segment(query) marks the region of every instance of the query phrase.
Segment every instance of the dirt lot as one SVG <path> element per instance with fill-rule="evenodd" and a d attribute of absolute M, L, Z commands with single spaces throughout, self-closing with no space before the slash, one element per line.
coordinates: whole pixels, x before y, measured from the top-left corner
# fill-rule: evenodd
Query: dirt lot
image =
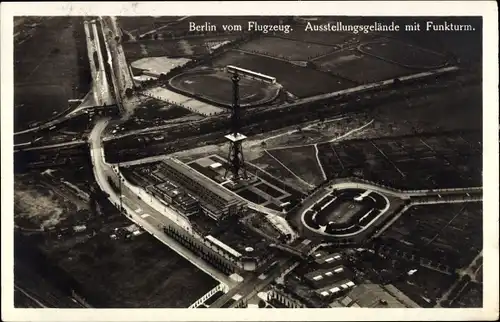
<path fill-rule="evenodd" d="M 238 48 L 250 52 L 255 52 L 290 60 L 299 60 L 306 61 L 324 54 L 337 50 L 339 47 L 310 43 L 275 37 L 262 37 L 246 43 Z"/>
<path fill-rule="evenodd" d="M 260 157 L 249 162 L 255 165 L 273 176 L 278 179 L 281 180 L 297 189 L 302 192 L 306 192 L 312 189 L 311 187 L 305 183 L 294 176 L 267 153 L 263 153 Z"/>
<path fill-rule="evenodd" d="M 77 17 L 47 17 L 40 20 L 40 24 L 32 28 L 31 37 L 14 45 L 14 81 L 15 89 L 14 102 L 15 106 L 14 119 L 14 127 L 15 131 L 24 129 L 33 123 L 46 120 L 68 108 L 68 99 L 81 98 L 87 93 L 90 87 L 90 68 L 88 62 L 82 19 Z"/>
<path fill-rule="evenodd" d="M 222 113 L 227 109 L 224 107 L 216 106 L 207 102 L 209 101 L 204 99 L 203 100 L 190 96 L 178 93 L 178 92 L 168 88 L 166 85 L 162 87 L 157 87 L 147 90 L 142 93 L 143 96 L 150 97 L 170 103 L 173 103 L 177 105 L 187 109 L 195 113 L 207 116 Z"/>
<path fill-rule="evenodd" d="M 71 191 L 74 188 L 69 186 L 67 181 L 55 181 L 53 177 L 53 171 L 47 171 L 42 174 L 36 174 L 36 176 L 26 175 L 16 175 L 14 182 L 14 219 L 16 226 L 23 230 L 43 230 L 52 229 L 62 223 L 77 221 L 87 217 L 89 214 L 89 208 L 86 200 L 81 198 L 75 197 Z"/>
<path fill-rule="evenodd" d="M 266 57 L 235 51 L 230 51 L 218 57 L 213 61 L 213 65 L 217 67 L 224 67 L 228 65 L 233 65 L 265 74 L 276 78 L 278 83 L 284 86 L 286 90 L 299 97 L 306 97 L 324 93 L 333 92 L 354 86 L 355 84 L 346 80 L 341 79 L 327 73 L 322 72 Z"/>
<path fill-rule="evenodd" d="M 365 55 L 354 49 L 351 50 L 341 51 L 328 55 L 322 57 L 313 61 L 321 68 L 326 71 L 332 72 L 336 74 L 359 83 L 369 83 L 389 79 L 414 73 L 410 70 L 395 64 L 367 55 Z"/>
<path fill-rule="evenodd" d="M 314 146 L 305 146 L 286 149 L 277 149 L 269 152 L 294 173 L 309 184 L 316 186 L 320 184 L 324 181 L 320 167 L 316 158 L 316 152 Z"/>
<path fill-rule="evenodd" d="M 432 51 L 419 47 L 392 40 L 387 41 L 379 41 L 371 43 L 366 43 L 359 46 L 358 49 L 363 53 L 368 54 L 399 64 L 404 67 L 420 69 L 436 68 L 440 67 L 446 63 L 446 57 L 438 52 Z"/>
<path fill-rule="evenodd" d="M 71 98 L 66 91 L 66 87 L 59 85 L 45 84 L 33 85 L 32 84 L 15 86 L 14 91 L 14 100 L 15 104 L 14 115 L 14 131 L 26 129 L 31 125 L 35 125 L 47 121 L 65 111 L 69 109 L 68 98 Z"/>
<path fill-rule="evenodd" d="M 194 72 L 184 73 L 175 77 L 170 80 L 170 85 L 178 90 L 194 96 L 199 96 L 210 101 L 220 104 L 231 106 L 232 102 L 232 86 L 231 74 L 217 71 L 202 71 Z M 263 82 L 257 80 L 253 80 L 242 76 L 239 83 L 240 105 L 259 105 L 273 100 L 278 96 L 279 90 L 278 86 L 269 85 Z"/>

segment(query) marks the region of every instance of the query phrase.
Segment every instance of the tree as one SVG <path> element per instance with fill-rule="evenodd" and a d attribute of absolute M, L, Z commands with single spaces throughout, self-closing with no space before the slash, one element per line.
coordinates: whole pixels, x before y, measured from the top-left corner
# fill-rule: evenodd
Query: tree
<path fill-rule="evenodd" d="M 125 91 L 125 95 L 129 98 L 133 96 L 133 90 L 131 88 L 127 88 Z"/>

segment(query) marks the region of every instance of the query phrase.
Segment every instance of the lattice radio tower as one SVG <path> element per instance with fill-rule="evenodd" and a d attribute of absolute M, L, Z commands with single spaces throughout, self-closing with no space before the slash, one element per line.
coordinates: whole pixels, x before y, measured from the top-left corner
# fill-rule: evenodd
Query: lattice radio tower
<path fill-rule="evenodd" d="M 241 115 L 240 117 L 241 109 L 239 102 L 239 82 L 240 78 L 237 72 L 232 75 L 233 91 L 233 99 L 231 117 L 231 132 L 225 136 L 229 144 L 229 148 L 227 160 L 229 166 L 226 170 L 225 177 L 233 181 L 237 181 L 241 179 L 248 179 L 242 148 L 242 144 L 247 137 L 240 133 L 241 123 L 240 125 Z"/>

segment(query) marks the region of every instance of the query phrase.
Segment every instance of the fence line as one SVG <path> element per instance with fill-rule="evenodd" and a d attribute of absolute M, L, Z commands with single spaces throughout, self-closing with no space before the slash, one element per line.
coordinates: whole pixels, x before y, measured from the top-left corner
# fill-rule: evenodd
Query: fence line
<path fill-rule="evenodd" d="M 227 285 L 223 283 L 220 283 L 192 304 L 187 308 L 197 308 L 212 296 L 216 293 L 220 291 L 227 293 L 227 292 L 229 289 Z"/>

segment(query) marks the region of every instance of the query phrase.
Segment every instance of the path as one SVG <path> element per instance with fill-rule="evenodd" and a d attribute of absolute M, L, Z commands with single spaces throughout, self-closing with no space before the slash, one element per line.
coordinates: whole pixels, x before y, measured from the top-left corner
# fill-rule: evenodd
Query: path
<path fill-rule="evenodd" d="M 326 181 L 328 179 L 324 170 L 321 162 L 319 158 L 319 151 L 317 145 L 318 144 L 314 144 L 315 152 L 315 156 L 320 169 L 322 174 L 323 179 Z"/>
<path fill-rule="evenodd" d="M 263 151 L 276 161 L 284 168 L 288 171 L 296 178 L 302 183 L 309 187 L 311 189 L 313 189 L 315 186 L 305 181 L 297 175 L 290 169 L 279 160 L 266 150 Z"/>

